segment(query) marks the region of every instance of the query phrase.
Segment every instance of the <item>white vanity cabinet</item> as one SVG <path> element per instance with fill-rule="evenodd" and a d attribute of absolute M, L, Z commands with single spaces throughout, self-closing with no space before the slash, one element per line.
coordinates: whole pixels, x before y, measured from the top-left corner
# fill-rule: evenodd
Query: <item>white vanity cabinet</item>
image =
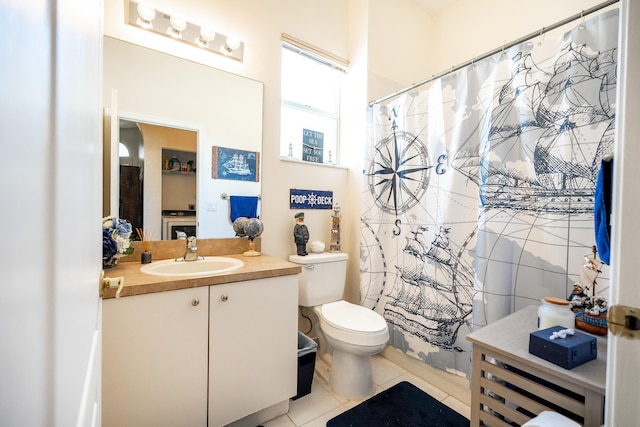
<path fill-rule="evenodd" d="M 208 318 L 209 286 L 103 300 L 103 317 L 102 410 L 104 427 L 144 427 L 207 426 L 208 352 Z"/>
<path fill-rule="evenodd" d="M 297 380 L 297 327 L 298 283 L 297 274 L 214 286 L 210 286 L 209 369 L 209 427 L 221 426 L 288 399 L 296 394 Z"/>
<path fill-rule="evenodd" d="M 297 274 L 228 283 L 103 300 L 103 427 L 222 426 L 270 407 L 281 408 L 297 391 Z"/>

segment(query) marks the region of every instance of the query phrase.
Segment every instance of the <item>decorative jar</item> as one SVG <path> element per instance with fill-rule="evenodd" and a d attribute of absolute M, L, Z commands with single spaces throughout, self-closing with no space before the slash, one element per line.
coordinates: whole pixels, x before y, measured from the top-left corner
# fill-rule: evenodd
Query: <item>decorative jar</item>
<path fill-rule="evenodd" d="M 570 302 L 565 299 L 553 297 L 546 297 L 541 300 L 542 304 L 538 309 L 538 329 L 540 330 L 555 326 L 561 326 L 565 328 L 575 328 L 575 315 L 570 307 Z"/>

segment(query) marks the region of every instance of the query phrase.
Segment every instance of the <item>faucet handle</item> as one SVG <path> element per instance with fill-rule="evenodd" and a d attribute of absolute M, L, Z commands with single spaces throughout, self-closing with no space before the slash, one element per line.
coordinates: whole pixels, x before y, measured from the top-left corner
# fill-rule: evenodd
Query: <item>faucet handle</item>
<path fill-rule="evenodd" d="M 190 248 L 195 248 L 196 246 L 196 237 L 194 236 L 189 236 L 187 239 L 187 247 Z"/>

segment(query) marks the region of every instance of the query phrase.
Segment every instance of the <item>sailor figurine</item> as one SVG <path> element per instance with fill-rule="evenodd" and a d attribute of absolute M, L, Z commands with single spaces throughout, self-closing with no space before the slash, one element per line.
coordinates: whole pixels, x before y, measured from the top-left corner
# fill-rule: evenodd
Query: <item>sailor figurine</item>
<path fill-rule="evenodd" d="M 580 312 L 589 307 L 585 307 L 589 299 L 587 295 L 584 292 L 584 290 L 580 283 L 576 282 L 573 289 L 572 293 L 566 298 L 570 303 L 571 310 L 574 312 Z"/>
<path fill-rule="evenodd" d="M 293 233 L 294 239 L 297 249 L 297 255 L 302 256 L 309 255 L 306 249 L 306 245 L 309 239 L 309 232 L 307 227 L 304 223 L 304 212 L 300 212 L 295 215 L 296 223 L 294 227 Z"/>

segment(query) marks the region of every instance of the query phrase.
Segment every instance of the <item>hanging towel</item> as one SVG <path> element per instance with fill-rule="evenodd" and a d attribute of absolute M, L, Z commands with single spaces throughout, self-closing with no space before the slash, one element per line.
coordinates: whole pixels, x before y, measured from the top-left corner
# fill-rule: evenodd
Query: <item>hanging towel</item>
<path fill-rule="evenodd" d="M 596 245 L 600 259 L 607 265 L 609 265 L 610 259 L 610 233 L 611 231 L 610 218 L 612 211 L 612 191 L 613 169 L 613 160 L 602 160 L 600 170 L 598 175 L 594 197 L 594 224 L 596 241 Z"/>
<path fill-rule="evenodd" d="M 257 214 L 258 196 L 230 196 L 230 218 L 233 223 L 238 217 L 257 218 Z"/>

